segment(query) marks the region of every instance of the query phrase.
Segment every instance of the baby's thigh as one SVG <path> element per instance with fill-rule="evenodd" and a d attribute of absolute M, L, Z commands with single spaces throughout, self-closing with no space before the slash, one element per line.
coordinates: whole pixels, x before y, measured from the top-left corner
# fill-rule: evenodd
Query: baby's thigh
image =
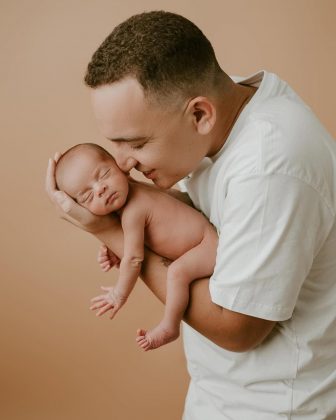
<path fill-rule="evenodd" d="M 211 275 L 213 273 L 216 261 L 216 257 L 218 244 L 218 236 L 216 231 L 214 227 L 209 225 L 209 228 L 205 231 L 203 239 L 196 249 L 197 254 L 196 255 L 202 268 L 200 266 L 199 269 L 203 272 L 203 276 L 207 275 Z"/>
<path fill-rule="evenodd" d="M 183 272 L 191 281 L 196 279 L 210 276 L 214 271 L 218 241 L 218 237 L 216 232 L 213 228 L 205 231 L 205 233 L 200 243 L 186 252 L 177 259 L 172 264 L 170 268 L 175 271 Z"/>

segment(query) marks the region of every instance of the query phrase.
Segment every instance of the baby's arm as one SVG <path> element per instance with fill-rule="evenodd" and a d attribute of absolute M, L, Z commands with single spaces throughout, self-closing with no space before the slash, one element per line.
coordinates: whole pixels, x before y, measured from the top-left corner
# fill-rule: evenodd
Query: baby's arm
<path fill-rule="evenodd" d="M 131 208 L 124 211 L 121 220 L 121 224 L 123 229 L 124 239 L 124 255 L 120 263 L 120 269 L 118 281 L 114 287 L 101 287 L 106 293 L 91 299 L 92 305 L 89 309 L 95 309 L 100 308 L 96 315 L 99 316 L 104 314 L 109 311 L 111 320 L 125 303 L 133 288 L 140 273 L 142 262 L 144 258 L 144 233 L 146 218 L 146 214 L 141 212 L 139 208 Z"/>
<path fill-rule="evenodd" d="M 133 288 L 140 273 L 141 267 L 144 257 L 144 234 L 146 219 L 146 215 L 133 206 L 129 209 L 125 209 L 121 219 L 121 223 L 124 234 L 124 254 L 121 260 L 120 265 L 119 277 L 115 289 L 118 294 L 125 299 L 127 299 Z"/>

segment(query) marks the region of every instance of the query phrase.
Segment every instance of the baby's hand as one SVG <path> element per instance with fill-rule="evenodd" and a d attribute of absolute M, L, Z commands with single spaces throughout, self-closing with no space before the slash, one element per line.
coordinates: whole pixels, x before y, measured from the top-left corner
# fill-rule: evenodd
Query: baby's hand
<path fill-rule="evenodd" d="M 99 264 L 102 271 L 106 272 L 110 270 L 111 268 L 115 266 L 115 267 L 119 268 L 120 264 L 120 259 L 105 245 L 101 245 L 98 252 L 97 260 Z"/>
<path fill-rule="evenodd" d="M 91 302 L 94 304 L 89 308 L 92 310 L 100 309 L 96 314 L 96 316 L 102 315 L 108 311 L 110 311 L 110 319 L 113 319 L 116 314 L 125 303 L 127 299 L 127 297 L 122 296 L 116 292 L 115 287 L 106 287 L 102 286 L 101 288 L 108 292 L 104 294 L 91 299 Z"/>

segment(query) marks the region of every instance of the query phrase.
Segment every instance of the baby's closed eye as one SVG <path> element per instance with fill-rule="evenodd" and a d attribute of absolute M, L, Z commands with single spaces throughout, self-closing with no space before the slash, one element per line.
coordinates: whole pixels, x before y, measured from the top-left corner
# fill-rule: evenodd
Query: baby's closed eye
<path fill-rule="evenodd" d="M 76 199 L 76 202 L 81 205 L 88 203 L 91 199 L 92 197 L 92 193 L 93 195 L 92 191 L 90 191 L 88 192 L 82 196 Z"/>
<path fill-rule="evenodd" d="M 102 178 L 104 178 L 109 174 L 110 170 L 109 168 L 108 170 L 103 173 L 101 177 Z"/>
<path fill-rule="evenodd" d="M 83 202 L 83 203 L 87 203 L 90 202 L 93 196 L 93 192 L 91 191 L 84 197 Z"/>

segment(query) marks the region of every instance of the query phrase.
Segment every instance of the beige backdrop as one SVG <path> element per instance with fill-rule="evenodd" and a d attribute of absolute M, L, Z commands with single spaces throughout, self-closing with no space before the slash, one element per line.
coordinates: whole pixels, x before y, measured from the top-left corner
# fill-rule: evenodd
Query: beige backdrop
<path fill-rule="evenodd" d="M 78 142 L 97 141 L 108 148 L 108 143 L 98 135 L 90 107 L 88 92 L 82 82 L 85 67 L 93 52 L 114 26 L 132 14 L 146 10 L 163 9 L 181 13 L 198 24 L 213 43 L 222 67 L 230 74 L 247 75 L 263 68 L 278 73 L 307 101 L 332 133 L 336 134 L 334 75 L 336 71 L 335 18 L 335 0 L 227 0 L 217 1 L 145 0 L 141 2 L 109 0 L 0 0 L 1 86 L 1 224 L 1 276 L 0 419 L 12 420 L 87 420 L 95 418 L 122 420 L 172 420 L 181 418 L 188 380 L 181 340 L 154 352 L 144 353 L 137 349 L 134 338 L 137 327 L 150 327 L 161 318 L 162 307 L 140 282 L 128 304 L 112 323 L 109 319 L 97 318 L 89 310 L 89 299 L 98 293 L 100 285 L 110 285 L 115 274 L 101 274 L 95 261 L 98 243 L 94 238 L 58 219 L 44 192 L 44 175 L 48 156 Z"/>

